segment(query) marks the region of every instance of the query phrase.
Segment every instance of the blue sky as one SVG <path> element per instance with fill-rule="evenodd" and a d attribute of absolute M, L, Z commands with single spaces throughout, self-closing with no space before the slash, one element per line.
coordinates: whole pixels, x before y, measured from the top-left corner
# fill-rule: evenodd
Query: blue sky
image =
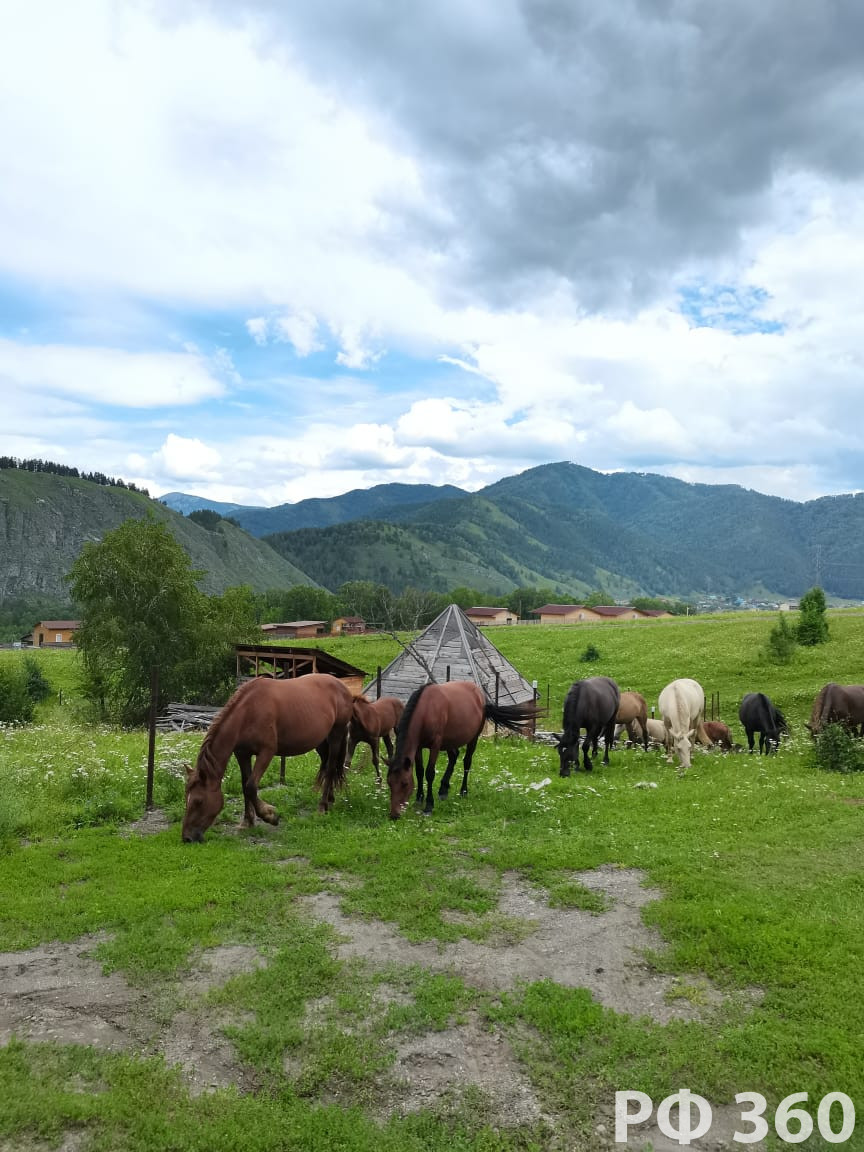
<path fill-rule="evenodd" d="M 864 276 L 864 91 L 856 52 L 864 17 L 842 5 L 821 12 L 772 0 L 664 9 L 634 0 L 600 10 L 583 0 L 534 3 L 424 0 L 404 11 L 355 0 L 204 2 L 85 0 L 67 7 L 38 0 L 8 13 L 0 62 L 0 452 L 56 459 L 125 476 L 159 494 L 173 488 L 254 505 L 325 496 L 390 480 L 457 484 L 472 489 L 539 463 L 567 458 L 601 470 L 650 470 L 708 483 L 735 483 L 797 499 L 859 489 L 863 459 L 849 416 L 861 392 L 860 307 Z M 770 53 L 771 73 L 753 66 Z"/>

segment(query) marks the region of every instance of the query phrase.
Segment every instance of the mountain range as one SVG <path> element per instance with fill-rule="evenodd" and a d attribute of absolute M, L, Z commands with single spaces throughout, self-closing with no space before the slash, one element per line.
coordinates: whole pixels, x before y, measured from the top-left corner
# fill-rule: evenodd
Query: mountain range
<path fill-rule="evenodd" d="M 313 583 L 334 590 L 347 580 L 368 579 L 400 591 L 409 586 L 445 591 L 461 585 L 499 594 L 520 586 L 550 587 L 556 595 L 580 596 L 600 586 L 620 600 L 639 594 L 690 597 L 708 595 L 798 596 L 815 582 L 837 597 L 864 599 L 864 495 L 841 495 L 800 503 L 732 486 L 693 484 L 649 473 L 599 473 L 570 462 L 541 465 L 470 494 L 452 486 L 392 484 L 270 509 L 220 503 L 175 492 L 156 502 L 139 492 L 51 473 L 0 467 L 0 599 L 38 594 L 66 596 L 63 578 L 84 542 L 95 539 L 127 518 L 154 514 L 165 519 L 205 576 L 201 585 L 209 592 L 245 582 L 257 590 Z M 221 520 L 209 530 L 166 506 L 169 501 L 228 514 L 244 527 Z"/>
<path fill-rule="evenodd" d="M 621 599 L 640 594 L 690 597 L 708 595 L 798 596 L 815 582 L 837 597 L 864 599 L 864 494 L 840 495 L 799 503 L 731 485 L 694 484 L 650 473 L 600 473 L 571 462 L 546 464 L 504 479 L 473 494 L 446 487 L 386 485 L 328 500 L 311 500 L 270 510 L 282 517 L 293 508 L 299 511 L 292 530 L 281 530 L 263 537 L 275 550 L 331 589 L 350 579 L 370 579 L 398 590 L 410 585 L 444 591 L 460 584 L 501 593 L 519 585 L 549 586 L 563 594 L 582 595 L 599 586 Z M 243 509 L 231 513 L 241 523 L 250 524 Z M 254 520 L 257 532 L 268 523 Z"/>

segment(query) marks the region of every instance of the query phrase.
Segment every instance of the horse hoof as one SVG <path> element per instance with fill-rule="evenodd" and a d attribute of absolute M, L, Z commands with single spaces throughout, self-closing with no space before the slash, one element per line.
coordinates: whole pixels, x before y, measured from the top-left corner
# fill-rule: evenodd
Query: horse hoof
<path fill-rule="evenodd" d="M 446 799 L 449 795 L 449 789 L 447 790 L 439 789 L 439 794 L 438 792 L 439 799 Z"/>

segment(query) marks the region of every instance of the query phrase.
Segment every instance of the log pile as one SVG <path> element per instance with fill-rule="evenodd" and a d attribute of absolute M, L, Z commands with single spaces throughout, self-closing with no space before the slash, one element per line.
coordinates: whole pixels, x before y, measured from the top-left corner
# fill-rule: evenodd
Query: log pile
<path fill-rule="evenodd" d="M 159 731 L 165 732 L 197 730 L 207 730 L 221 708 L 203 705 L 171 703 L 157 719 L 156 726 Z"/>

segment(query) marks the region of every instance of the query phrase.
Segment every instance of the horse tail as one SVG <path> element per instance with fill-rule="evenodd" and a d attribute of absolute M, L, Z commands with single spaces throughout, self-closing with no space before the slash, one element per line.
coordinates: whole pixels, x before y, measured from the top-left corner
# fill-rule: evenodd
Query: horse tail
<path fill-rule="evenodd" d="M 533 702 L 528 703 L 509 705 L 497 705 L 491 702 L 487 702 L 484 712 L 486 718 L 507 729 L 521 735 L 526 735 L 533 730 L 533 724 L 540 716 L 545 715 L 546 710 Z"/>
<path fill-rule="evenodd" d="M 391 762 L 391 766 L 399 764 L 405 758 L 405 746 L 410 723 L 421 696 L 430 684 L 424 684 L 415 690 L 408 699 L 396 729 L 396 737 L 394 753 Z"/>

